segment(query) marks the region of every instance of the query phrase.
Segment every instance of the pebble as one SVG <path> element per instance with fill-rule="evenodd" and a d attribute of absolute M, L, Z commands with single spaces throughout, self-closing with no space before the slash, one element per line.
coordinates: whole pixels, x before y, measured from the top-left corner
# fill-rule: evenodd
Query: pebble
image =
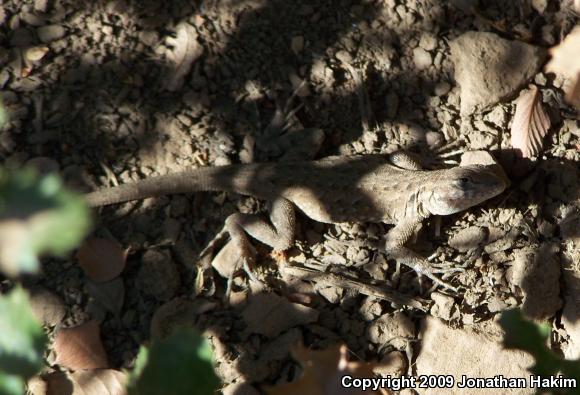
<path fill-rule="evenodd" d="M 157 32 L 155 31 L 143 31 L 138 34 L 139 39 L 144 45 L 152 47 L 156 45 L 159 41 L 159 36 Z"/>
<path fill-rule="evenodd" d="M 423 34 L 422 34 L 419 42 L 419 46 L 423 49 L 427 51 L 431 51 L 435 49 L 437 46 L 437 41 L 436 37 L 430 34 L 426 33 L 425 33 Z"/>
<path fill-rule="evenodd" d="M 346 51 L 342 50 L 340 51 L 338 51 L 335 56 L 336 56 L 337 59 L 345 63 L 351 63 L 352 61 L 352 57 L 350 53 Z"/>
<path fill-rule="evenodd" d="M 19 28 L 14 30 L 9 42 L 10 46 L 19 47 L 28 46 L 32 44 L 33 38 L 31 32 L 27 29 L 23 28 Z"/>
<path fill-rule="evenodd" d="M 418 47 L 413 50 L 413 60 L 416 67 L 421 70 L 428 68 L 432 63 L 432 59 L 431 54 L 422 48 Z"/>
<path fill-rule="evenodd" d="M 39 12 L 46 12 L 48 8 L 48 1 L 50 0 L 34 0 L 34 9 Z"/>
<path fill-rule="evenodd" d="M 25 12 L 23 11 L 21 15 L 22 20 L 28 25 L 33 26 L 40 26 L 46 23 L 44 18 L 41 17 L 34 13 L 30 12 Z"/>
<path fill-rule="evenodd" d="M 169 254 L 165 251 L 148 250 L 144 253 L 139 271 L 137 277 L 137 285 L 140 291 L 161 301 L 168 301 L 174 297 L 180 285 L 180 276 Z"/>
<path fill-rule="evenodd" d="M 30 304 L 34 317 L 46 325 L 54 326 L 60 323 L 63 319 L 66 313 L 66 308 L 60 297 L 52 292 L 42 287 L 31 289 L 30 300 Z"/>
<path fill-rule="evenodd" d="M 441 133 L 433 131 L 428 131 L 425 136 L 426 141 L 427 145 L 431 148 L 436 148 L 441 146 L 444 142 L 444 137 Z"/>
<path fill-rule="evenodd" d="M 415 328 L 413 323 L 407 316 L 402 313 L 396 313 L 392 314 L 386 314 L 380 317 L 370 324 L 367 329 L 367 337 L 370 342 L 384 346 L 387 343 L 400 350 L 405 348 L 407 339 L 414 337 Z"/>
<path fill-rule="evenodd" d="M 465 252 L 475 248 L 485 241 L 487 237 L 487 232 L 484 228 L 477 226 L 472 226 L 461 230 L 454 235 L 448 242 L 451 247 L 461 252 Z"/>
<path fill-rule="evenodd" d="M 444 320 L 448 321 L 451 319 L 455 302 L 453 297 L 437 292 L 431 294 L 431 299 L 435 302 L 430 311 L 433 316 L 441 318 Z"/>
<path fill-rule="evenodd" d="M 304 37 L 302 36 L 296 36 L 291 39 L 291 47 L 292 51 L 296 54 L 300 53 L 303 50 L 304 46 Z"/>
<path fill-rule="evenodd" d="M 451 89 L 451 85 L 448 83 L 444 81 L 440 82 L 438 82 L 435 86 L 434 91 L 437 96 L 443 96 L 447 94 Z"/>
<path fill-rule="evenodd" d="M 534 46 L 518 41 L 509 41 L 493 33 L 468 31 L 450 42 L 451 58 L 454 65 L 456 81 L 461 88 L 461 115 L 472 114 L 515 94 L 525 82 L 531 78 L 540 70 L 546 56 L 546 49 Z M 504 61 L 513 57 L 513 54 L 518 54 L 518 62 L 512 63 Z"/>
<path fill-rule="evenodd" d="M 44 43 L 48 43 L 57 40 L 65 36 L 65 30 L 63 26 L 59 25 L 48 25 L 37 28 L 37 32 L 39 39 Z"/>

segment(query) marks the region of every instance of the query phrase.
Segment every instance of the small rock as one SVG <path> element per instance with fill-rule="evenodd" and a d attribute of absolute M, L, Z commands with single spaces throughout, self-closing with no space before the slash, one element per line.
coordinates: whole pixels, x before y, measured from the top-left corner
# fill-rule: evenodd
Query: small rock
<path fill-rule="evenodd" d="M 419 70 L 423 70 L 428 68 L 432 63 L 432 59 L 431 54 L 423 49 L 423 48 L 418 47 L 413 50 L 413 60 L 415 65 Z"/>
<path fill-rule="evenodd" d="M 407 359 L 403 353 L 399 351 L 393 351 L 382 357 L 375 367 L 373 368 L 373 372 L 378 375 L 382 377 L 398 377 L 402 376 L 405 372 L 407 368 L 408 364 Z"/>
<path fill-rule="evenodd" d="M 552 317 L 562 306 L 562 301 L 559 296 L 560 292 L 560 270 L 559 249 L 557 244 L 550 243 L 543 244 L 537 248 L 529 247 L 521 249 L 516 252 L 512 268 L 512 282 L 520 287 L 524 295 L 522 307 L 522 311 L 526 317 L 539 320 L 546 320 Z"/>
<path fill-rule="evenodd" d="M 259 391 L 249 383 L 243 382 L 239 382 L 235 383 L 232 383 L 221 389 L 222 395 L 260 395 Z"/>
<path fill-rule="evenodd" d="M 548 6 L 548 0 L 531 0 L 531 6 L 541 15 L 542 15 Z"/>
<path fill-rule="evenodd" d="M 302 36 L 293 36 L 291 40 L 291 47 L 292 51 L 296 54 L 298 54 L 303 51 L 304 45 L 304 37 Z"/>
<path fill-rule="evenodd" d="M 152 47 L 156 45 L 159 41 L 159 36 L 157 32 L 155 31 L 150 31 L 146 30 L 148 31 L 143 31 L 138 34 L 139 40 L 145 45 Z"/>
<path fill-rule="evenodd" d="M 436 148 L 442 146 L 445 140 L 444 136 L 441 133 L 433 131 L 428 131 L 425 136 L 425 138 L 427 145 L 431 148 Z"/>
<path fill-rule="evenodd" d="M 382 307 L 380 301 L 376 298 L 369 296 L 368 295 L 363 302 L 359 310 L 362 317 L 367 321 L 372 321 L 382 313 Z"/>
<path fill-rule="evenodd" d="M 498 163 L 493 156 L 489 152 L 481 150 L 475 151 L 468 151 L 463 154 L 461 158 L 460 166 L 465 166 L 477 164 L 480 165 L 495 165 Z"/>
<path fill-rule="evenodd" d="M 50 326 L 54 326 L 61 323 L 66 313 L 66 308 L 62 300 L 57 295 L 46 289 L 41 287 L 30 290 L 30 307 L 35 318 L 44 324 Z"/>
<path fill-rule="evenodd" d="M 562 262 L 564 285 L 566 290 L 564 293 L 565 302 L 561 317 L 562 325 L 566 332 L 569 338 L 567 343 L 563 348 L 565 359 L 578 359 L 580 356 L 580 272 L 577 264 L 580 257 L 580 251 L 576 247 L 575 252 L 562 254 Z"/>
<path fill-rule="evenodd" d="M 41 42 L 46 43 L 57 40 L 65 36 L 65 30 L 63 26 L 59 25 L 47 25 L 37 28 L 37 34 Z"/>
<path fill-rule="evenodd" d="M 443 96 L 447 94 L 451 89 L 451 85 L 445 81 L 441 81 L 436 84 L 434 89 L 434 93 L 438 96 Z"/>
<path fill-rule="evenodd" d="M 437 41 L 436 37 L 431 34 L 427 33 L 423 33 L 420 38 L 419 45 L 420 47 L 427 51 L 431 51 L 435 49 L 437 46 Z"/>
<path fill-rule="evenodd" d="M 329 302 L 334 304 L 338 304 L 342 298 L 343 292 L 344 291 L 340 288 L 332 287 L 325 287 L 327 288 L 317 289 L 318 293 L 322 296 Z"/>
<path fill-rule="evenodd" d="M 24 28 L 18 28 L 12 32 L 12 35 L 9 42 L 10 46 L 15 47 L 23 47 L 30 46 L 33 41 L 33 37 L 31 33 L 28 29 Z"/>
<path fill-rule="evenodd" d="M 446 321 L 450 320 L 453 314 L 453 309 L 455 302 L 453 297 L 437 292 L 433 292 L 431 295 L 432 300 L 436 303 L 431 307 L 431 314 L 436 317 L 442 318 Z"/>
<path fill-rule="evenodd" d="M 481 333 L 468 329 L 452 329 L 440 320 L 432 317 L 427 317 L 422 325 L 420 337 L 422 338 L 421 348 L 416 361 L 416 375 L 454 375 L 456 384 L 461 381 L 463 374 L 467 377 L 492 377 L 499 375 L 508 378 L 520 378 L 529 376 L 527 369 L 533 362 L 533 357 L 522 351 L 504 349 L 500 341 L 494 341 L 492 336 L 487 336 L 488 332 Z M 440 394 L 472 394 L 472 390 L 462 391 L 437 390 L 427 393 Z M 497 388 L 477 390 L 477 394 L 498 394 Z M 530 389 L 530 391 L 516 392 L 523 394 L 531 394 L 535 392 Z"/>
<path fill-rule="evenodd" d="M 48 4 L 49 0 L 34 0 L 34 10 L 44 13 L 45 12 L 48 10 Z"/>
<path fill-rule="evenodd" d="M 344 50 L 341 50 L 336 53 L 335 57 L 342 62 L 350 64 L 352 61 L 352 57 L 350 53 Z"/>
<path fill-rule="evenodd" d="M 411 320 L 407 316 L 399 312 L 392 314 L 386 314 L 380 317 L 368 326 L 367 331 L 368 340 L 382 347 L 388 344 L 400 350 L 404 350 L 409 339 L 414 338 L 415 334 L 415 327 Z"/>
<path fill-rule="evenodd" d="M 461 114 L 466 115 L 485 108 L 515 94 L 519 88 L 535 75 L 542 65 L 546 55 L 546 50 L 522 42 L 506 40 L 493 33 L 481 32 L 467 32 L 450 42 L 451 58 L 455 67 L 455 77 L 461 88 Z"/>
<path fill-rule="evenodd" d="M 488 234 L 487 229 L 477 226 L 473 226 L 466 228 L 462 229 L 455 234 L 448 242 L 449 246 L 461 252 L 465 252 L 476 248 L 485 242 Z"/>
<path fill-rule="evenodd" d="M 137 277 L 137 285 L 140 291 L 147 295 L 151 296 L 160 301 L 168 301 L 174 297 L 180 285 L 180 279 L 179 274 L 169 254 L 164 251 L 148 250 L 143 255 L 141 265 Z"/>
<path fill-rule="evenodd" d="M 311 323 L 317 321 L 319 313 L 314 309 L 299 304 L 293 303 L 284 298 L 272 293 L 262 293 L 250 297 L 247 306 L 243 311 L 242 316 L 247 325 L 246 334 L 261 334 L 270 337 L 274 337 L 287 330 L 296 326 Z"/>
<path fill-rule="evenodd" d="M 485 115 L 485 119 L 499 128 L 501 128 L 505 127 L 507 116 L 506 112 L 503 106 L 499 105 L 494 107 L 492 111 Z"/>
<path fill-rule="evenodd" d="M 46 23 L 44 18 L 41 17 L 34 13 L 30 12 L 22 12 L 21 16 L 23 21 L 28 25 L 33 26 L 40 26 Z"/>

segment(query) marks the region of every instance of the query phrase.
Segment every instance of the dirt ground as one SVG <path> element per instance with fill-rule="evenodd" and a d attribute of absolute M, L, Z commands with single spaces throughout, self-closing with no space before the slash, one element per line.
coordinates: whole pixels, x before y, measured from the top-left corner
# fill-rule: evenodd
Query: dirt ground
<path fill-rule="evenodd" d="M 155 1 L 0 0 L 0 88 L 12 121 L 0 132 L 0 154 L 5 164 L 32 164 L 44 171 L 57 170 L 72 187 L 85 191 L 195 166 L 318 158 L 331 155 L 389 152 L 402 148 L 414 151 L 428 169 L 456 165 L 462 151 L 486 149 L 499 159 L 513 183 L 504 194 L 466 212 L 426 222 L 413 249 L 441 264 L 458 269 L 444 278 L 461 289 L 456 293 L 440 288 L 368 247 L 363 241 L 380 239 L 390 228 L 381 224 L 322 225 L 299 215 L 298 241 L 286 259 L 314 269 L 319 277 L 284 274 L 265 246 L 259 246 L 260 285 L 239 274 L 228 280 L 230 270 L 200 259 L 200 253 L 219 232 L 229 213 L 265 211 L 265 203 L 249 197 L 218 193 L 172 196 L 95 210 L 95 236 L 109 238 L 130 249 L 127 266 L 116 286 L 122 296 L 113 303 L 90 287 L 75 258 L 45 260 L 43 277 L 31 279 L 29 286 L 46 288 L 64 301 L 67 316 L 55 328 L 74 326 L 96 318 L 112 368 L 131 367 L 140 344 L 178 324 L 189 324 L 211 332 L 221 378 L 233 393 L 253 393 L 250 386 L 285 382 L 294 378 L 298 371 L 287 350 L 298 341 L 318 350 L 342 340 L 362 361 L 396 359 L 392 374 L 421 374 L 426 362 L 416 361 L 432 336 L 424 332 L 428 316 L 447 322 L 468 344 L 472 332 L 500 339 L 492 324 L 503 310 L 520 306 L 528 317 L 552 323 L 552 347 L 567 357 L 580 358 L 580 184 L 580 113 L 565 104 L 558 80 L 542 71 L 548 48 L 558 44 L 579 22 L 571 1 L 371 0 L 292 0 Z M 520 160 L 510 148 L 510 128 L 518 95 L 530 82 L 537 86 L 552 124 L 541 152 L 531 161 Z M 360 291 L 363 283 L 412 297 L 415 307 L 392 304 L 376 293 Z M 465 58 L 471 47 L 499 58 L 482 73 Z M 435 347 L 433 353 L 440 360 L 457 359 L 457 341 Z M 350 278 L 354 286 L 337 287 L 320 273 L 333 273 Z M 498 84 L 481 84 L 482 77 L 497 75 Z M 523 48 L 518 59 L 500 57 Z M 449 372 L 462 375 L 460 363 Z"/>

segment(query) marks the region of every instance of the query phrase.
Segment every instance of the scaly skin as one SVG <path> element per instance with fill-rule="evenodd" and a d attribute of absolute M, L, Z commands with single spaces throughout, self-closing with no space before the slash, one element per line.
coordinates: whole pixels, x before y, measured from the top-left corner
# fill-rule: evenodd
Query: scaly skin
<path fill-rule="evenodd" d="M 296 207 L 316 221 L 328 223 L 355 222 L 382 222 L 396 225 L 387 236 L 386 248 L 392 256 L 442 285 L 453 288 L 435 277 L 426 262 L 404 247 L 420 222 L 432 215 L 447 215 L 460 212 L 494 197 L 505 190 L 507 183 L 491 166 L 475 165 L 432 171 L 416 170 L 414 166 L 403 168 L 391 164 L 388 157 L 383 155 L 362 155 L 345 157 L 331 157 L 316 161 L 248 164 L 192 169 L 89 193 L 85 197 L 90 206 L 100 206 L 164 195 L 202 191 L 228 191 L 267 200 L 272 203 L 271 223 L 246 214 L 235 214 L 227 219 L 226 226 L 233 240 L 237 243 L 244 258 L 251 258 L 246 233 L 278 250 L 285 250 L 294 243 L 294 208 Z M 402 163 L 411 163 L 405 159 Z"/>

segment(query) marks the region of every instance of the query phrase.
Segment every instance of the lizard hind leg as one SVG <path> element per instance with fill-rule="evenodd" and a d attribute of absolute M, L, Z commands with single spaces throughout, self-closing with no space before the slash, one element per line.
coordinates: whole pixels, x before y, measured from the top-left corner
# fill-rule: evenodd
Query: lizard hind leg
<path fill-rule="evenodd" d="M 248 235 L 271 247 L 276 251 L 282 251 L 286 250 L 292 246 L 294 242 L 295 226 L 295 215 L 294 208 L 291 202 L 283 198 L 278 198 L 271 202 L 270 209 L 270 221 L 268 221 L 257 214 L 248 214 L 236 213 L 229 216 L 225 222 L 225 228 L 229 234 L 231 241 L 229 244 L 235 245 L 235 253 L 231 253 L 231 248 L 226 255 L 232 266 L 237 266 L 241 260 L 244 269 L 251 278 L 256 279 L 250 269 L 255 261 L 256 254 L 256 250 L 249 239 Z M 222 259 L 226 259 L 221 252 L 217 254 Z"/>
<path fill-rule="evenodd" d="M 277 198 L 270 203 L 270 223 L 259 215 L 255 214 L 232 214 L 226 221 L 226 226 L 231 236 L 239 245 L 243 249 L 248 242 L 246 233 L 261 242 L 271 247 L 277 251 L 282 251 L 286 250 L 292 246 L 294 242 L 295 224 L 295 215 L 293 203 L 283 198 Z"/>

